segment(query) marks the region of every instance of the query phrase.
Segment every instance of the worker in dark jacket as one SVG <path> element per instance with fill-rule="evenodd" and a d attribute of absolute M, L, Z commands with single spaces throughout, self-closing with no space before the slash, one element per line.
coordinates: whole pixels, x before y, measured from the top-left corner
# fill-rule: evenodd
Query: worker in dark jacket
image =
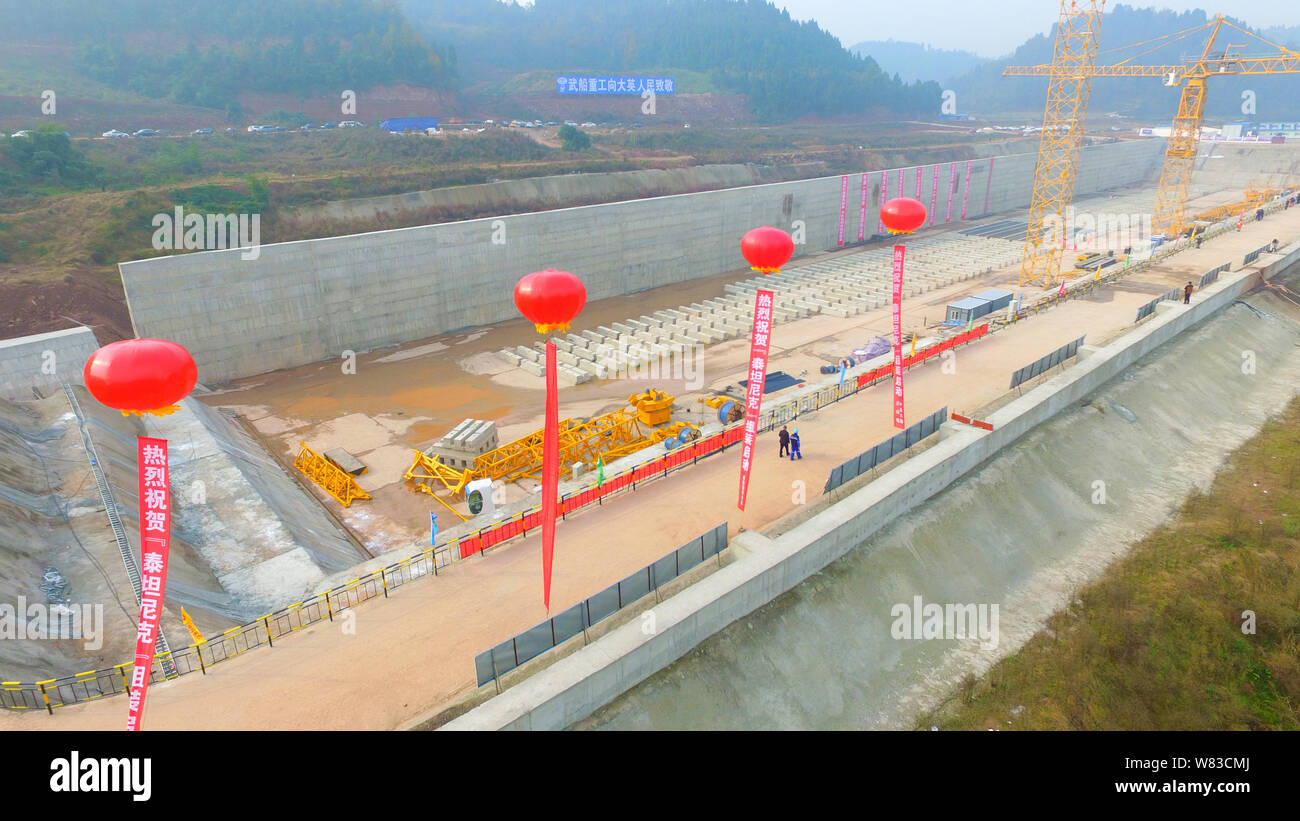
<path fill-rule="evenodd" d="M 1194 286 L 1190 280 L 1184 288 L 1184 304 L 1190 304 L 1190 298 L 1194 290 Z"/>
<path fill-rule="evenodd" d="M 796 428 L 791 435 L 789 440 L 790 450 L 790 459 L 793 460 L 802 458 L 800 450 L 800 439 L 798 430 Z"/>
<path fill-rule="evenodd" d="M 780 451 L 779 456 L 784 457 L 789 453 L 790 435 L 786 427 L 784 425 L 779 432 Z"/>

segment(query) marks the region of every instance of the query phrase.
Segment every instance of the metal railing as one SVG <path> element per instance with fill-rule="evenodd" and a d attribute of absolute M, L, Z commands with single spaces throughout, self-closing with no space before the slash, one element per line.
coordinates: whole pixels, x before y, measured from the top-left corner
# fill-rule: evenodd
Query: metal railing
<path fill-rule="evenodd" d="M 828 493 L 890 459 L 938 431 L 940 427 L 948 418 L 948 408 L 944 407 L 918 422 L 836 467 L 831 470 L 822 493 Z"/>
<path fill-rule="evenodd" d="M 1061 347 L 1027 366 L 1020 368 L 1011 375 L 1010 389 L 1014 389 L 1025 382 L 1036 377 L 1076 355 L 1078 350 L 1084 342 L 1085 335 Z"/>
<path fill-rule="evenodd" d="M 482 686 L 536 657 L 585 632 L 590 627 L 679 577 L 728 547 L 728 524 L 723 522 L 690 542 L 602 591 L 576 604 L 544 622 L 476 656 L 475 663 L 478 685 Z"/>

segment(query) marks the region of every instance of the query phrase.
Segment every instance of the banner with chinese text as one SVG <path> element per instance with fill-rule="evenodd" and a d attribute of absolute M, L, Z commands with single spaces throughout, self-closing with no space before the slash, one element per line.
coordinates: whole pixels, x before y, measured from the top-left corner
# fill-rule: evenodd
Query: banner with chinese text
<path fill-rule="evenodd" d="M 751 340 L 746 398 L 738 504 L 740 510 L 744 512 L 759 420 L 769 351 L 774 293 L 766 290 L 758 290 L 756 298 L 754 318 Z"/>
<path fill-rule="evenodd" d="M 170 504 L 168 448 L 166 439 L 138 437 L 138 457 L 141 570 L 141 591 L 136 650 L 131 679 L 127 731 L 138 731 L 150 677 L 165 592 L 170 540 Z"/>
<path fill-rule="evenodd" d="M 905 249 L 904 245 L 895 245 L 893 263 L 892 316 L 893 323 L 894 383 L 894 426 L 900 429 L 906 428 L 904 411 L 903 382 L 903 361 L 901 317 L 902 283 Z"/>

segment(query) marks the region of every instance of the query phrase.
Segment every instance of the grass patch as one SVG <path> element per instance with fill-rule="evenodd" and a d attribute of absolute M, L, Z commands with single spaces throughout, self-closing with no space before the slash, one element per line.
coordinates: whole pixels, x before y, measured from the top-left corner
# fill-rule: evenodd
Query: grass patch
<path fill-rule="evenodd" d="M 919 729 L 1166 730 L 1300 729 L 1300 403 L 1299 399 L 1233 455 L 1207 494 L 1193 494 L 1170 524 L 1149 535 L 1085 589 L 1018 652 L 994 666 L 981 680 L 965 682 L 944 706 L 918 720 Z"/>

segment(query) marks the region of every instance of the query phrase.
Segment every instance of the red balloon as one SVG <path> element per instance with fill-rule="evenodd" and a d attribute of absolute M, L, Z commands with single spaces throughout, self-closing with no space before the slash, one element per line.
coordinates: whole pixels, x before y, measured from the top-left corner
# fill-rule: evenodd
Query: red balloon
<path fill-rule="evenodd" d="M 794 250 L 794 243 L 790 235 L 786 232 L 769 225 L 753 229 L 745 234 L 741 242 L 741 253 L 751 265 L 752 269 L 764 273 L 775 273 L 792 257 Z"/>
<path fill-rule="evenodd" d="M 171 341 L 155 339 L 131 339 L 112 343 L 100 348 L 87 360 L 83 373 L 86 387 L 96 399 L 106 406 L 128 413 L 167 412 L 191 392 L 197 381 L 197 367 L 190 353 L 182 346 Z"/>
<path fill-rule="evenodd" d="M 881 210 L 880 219 L 888 230 L 892 233 L 910 233 L 921 227 L 926 221 L 928 214 L 927 210 L 921 202 L 915 199 L 907 197 L 900 197 L 887 201 Z"/>
<path fill-rule="evenodd" d="M 515 304 L 523 315 L 534 323 L 538 333 L 546 333 L 556 330 L 566 330 L 585 306 L 586 290 L 581 280 L 570 272 L 547 269 L 527 275 L 517 283 L 514 293 Z"/>

